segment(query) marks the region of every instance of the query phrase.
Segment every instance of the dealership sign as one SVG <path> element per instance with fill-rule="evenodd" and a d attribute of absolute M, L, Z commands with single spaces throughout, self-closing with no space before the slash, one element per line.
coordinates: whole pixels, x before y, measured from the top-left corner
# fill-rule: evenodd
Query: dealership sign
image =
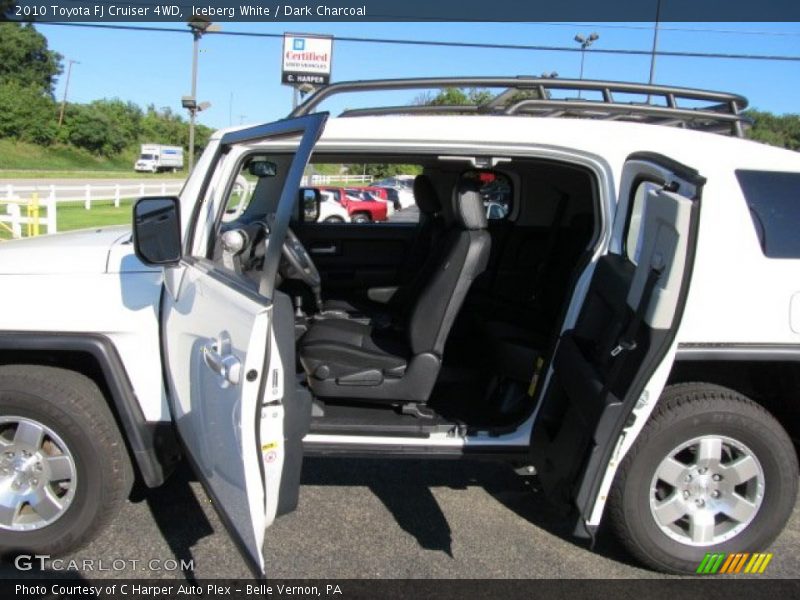
<path fill-rule="evenodd" d="M 282 83 L 296 86 L 307 84 L 316 86 L 329 84 L 332 61 L 333 37 L 329 36 L 297 34 L 284 33 L 282 68 Z"/>

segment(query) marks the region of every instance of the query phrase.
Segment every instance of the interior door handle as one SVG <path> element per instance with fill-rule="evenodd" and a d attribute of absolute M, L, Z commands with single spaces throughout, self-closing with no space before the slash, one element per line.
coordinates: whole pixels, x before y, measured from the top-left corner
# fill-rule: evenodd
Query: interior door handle
<path fill-rule="evenodd" d="M 224 388 L 230 385 L 237 385 L 241 379 L 241 361 L 232 353 L 231 348 L 230 336 L 225 332 L 221 332 L 218 340 L 214 340 L 202 346 L 203 359 L 205 364 L 210 370 L 218 375 L 220 379 L 220 385 Z"/>
<path fill-rule="evenodd" d="M 321 247 L 312 247 L 310 251 L 312 255 L 313 254 L 324 255 L 329 255 L 336 254 L 337 250 L 336 244 L 331 246 Z"/>

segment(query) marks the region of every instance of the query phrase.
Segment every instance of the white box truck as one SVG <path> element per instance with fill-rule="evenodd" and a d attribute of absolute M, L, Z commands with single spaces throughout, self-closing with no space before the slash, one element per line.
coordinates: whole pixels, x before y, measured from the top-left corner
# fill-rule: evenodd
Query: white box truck
<path fill-rule="evenodd" d="M 178 170 L 182 170 L 184 165 L 183 154 L 183 148 L 178 146 L 170 146 L 154 144 L 143 144 L 140 151 L 140 155 L 135 164 L 134 169 L 138 172 L 151 172 L 155 173 L 165 171 L 169 171 L 174 172 Z"/>

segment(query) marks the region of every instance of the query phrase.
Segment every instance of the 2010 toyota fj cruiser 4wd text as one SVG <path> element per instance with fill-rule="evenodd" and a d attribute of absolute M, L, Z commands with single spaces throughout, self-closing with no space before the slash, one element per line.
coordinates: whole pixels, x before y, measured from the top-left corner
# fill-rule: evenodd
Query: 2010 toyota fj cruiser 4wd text
<path fill-rule="evenodd" d="M 761 551 L 779 534 L 795 505 L 798 482 L 796 450 L 800 346 L 800 201 L 800 155 L 741 139 L 746 99 L 732 94 L 619 83 L 516 78 L 460 78 L 341 83 L 320 90 L 283 121 L 215 133 L 179 197 L 143 198 L 134 207 L 133 228 L 114 227 L 4 243 L 0 250 L 0 550 L 57 553 L 76 548 L 96 535 L 125 500 L 135 476 L 151 487 L 162 483 L 182 454 L 189 460 L 256 575 L 265 573 L 261 550 L 266 527 L 297 504 L 303 454 L 494 458 L 534 467 L 548 496 L 571 509 L 577 536 L 594 537 L 604 515 L 634 556 L 654 569 L 692 573 L 706 552 Z M 414 168 L 415 217 L 365 224 L 317 222 L 320 194 L 302 181 L 319 164 L 407 164 Z M 348 110 L 335 120 L 315 107 L 339 92 L 474 87 L 498 90 L 493 100 L 481 106 L 402 106 Z M 563 98 L 580 88 L 584 100 Z"/>

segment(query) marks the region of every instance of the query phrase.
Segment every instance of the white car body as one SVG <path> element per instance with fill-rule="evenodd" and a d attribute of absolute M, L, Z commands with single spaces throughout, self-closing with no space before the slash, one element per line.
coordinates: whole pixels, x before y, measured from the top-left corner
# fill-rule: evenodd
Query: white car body
<path fill-rule="evenodd" d="M 320 213 L 318 219 L 319 222 L 342 222 L 349 223 L 351 220 L 347 210 L 337 202 L 333 193 L 328 190 L 320 190 L 321 199 L 320 206 Z"/>
<path fill-rule="evenodd" d="M 680 157 L 708 176 L 707 191 L 692 287 L 679 334 L 679 343 L 800 343 L 800 333 L 791 326 L 798 323 L 800 306 L 793 298 L 800 291 L 792 276 L 800 271 L 800 260 L 771 261 L 763 257 L 742 194 L 731 168 L 800 171 L 800 155 L 754 142 L 665 127 L 559 119 L 544 119 L 471 117 L 469 130 L 461 126 L 459 117 L 330 119 L 317 146 L 328 150 L 356 150 L 379 145 L 386 147 L 438 148 L 445 138 L 467 151 L 553 156 L 592 167 L 601 177 L 601 201 L 607 223 L 604 229 L 605 247 L 612 243 L 609 216 L 614 212 L 624 158 L 635 151 L 649 150 Z M 127 226 L 58 234 L 42 238 L 6 242 L 0 245 L 0 280 L 5 290 L 21 290 L 5 294 L 0 330 L 31 331 L 97 331 L 111 336 L 117 344 L 148 420 L 169 420 L 169 413 L 157 368 L 157 322 L 153 310 L 160 293 L 161 270 L 143 265 L 134 255 Z M 235 128 L 215 132 L 180 196 L 184 213 L 191 213 L 205 171 L 221 136 Z M 741 322 L 740 314 L 753 314 L 757 306 L 759 318 Z M 50 294 L 56 289 L 60 301 L 54 306 Z M 719 221 L 726 222 L 725 230 L 712 226 Z M 127 294 L 135 294 L 136 302 L 127 302 Z M 727 298 L 724 304 L 714 302 L 720 296 Z"/>

